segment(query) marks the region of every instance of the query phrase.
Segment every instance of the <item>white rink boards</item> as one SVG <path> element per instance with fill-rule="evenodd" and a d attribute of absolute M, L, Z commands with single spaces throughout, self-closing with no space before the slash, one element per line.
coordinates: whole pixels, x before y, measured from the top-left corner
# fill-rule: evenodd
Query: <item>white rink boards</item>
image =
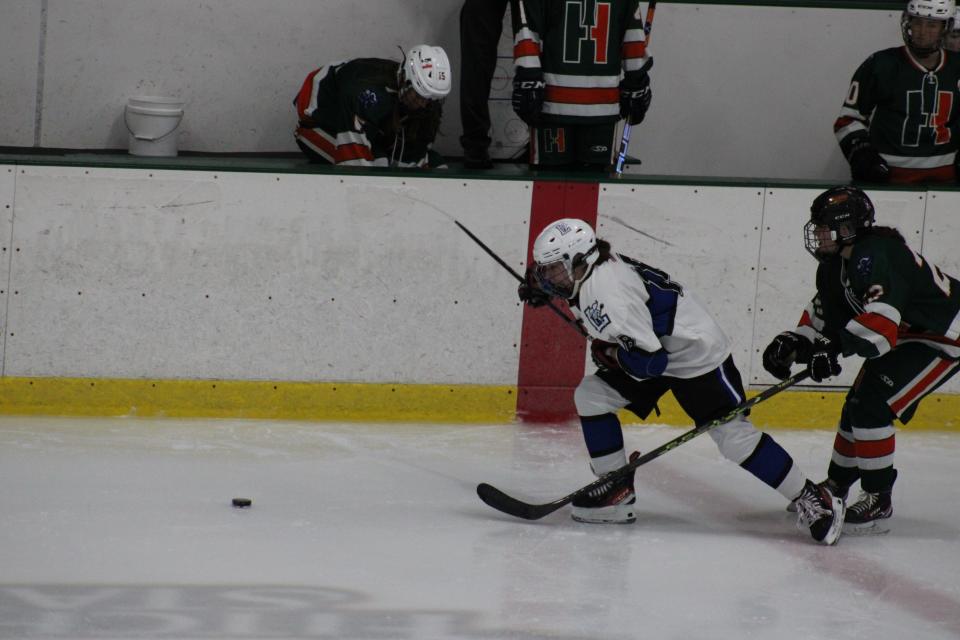
<path fill-rule="evenodd" d="M 9 267 L 3 369 L 5 376 L 345 381 L 378 383 L 511 385 L 516 383 L 522 310 L 516 299 L 516 281 L 453 223 L 460 220 L 517 272 L 524 271 L 533 182 L 525 180 L 479 180 L 98 168 L 3 165 L 0 192 L 9 251 L 0 271 Z M 665 270 L 705 302 L 732 340 L 735 359 L 749 384 L 770 384 L 758 356 L 775 333 L 794 326 L 812 294 L 816 262 L 803 250 L 802 227 L 816 189 L 601 183 L 597 231 L 619 250 Z M 960 192 L 871 190 L 880 223 L 898 226 L 912 244 L 948 273 L 960 274 L 951 239 L 957 237 Z M 847 365 L 840 383 L 849 383 L 857 367 Z M 959 380 L 945 388 L 956 393 Z"/>

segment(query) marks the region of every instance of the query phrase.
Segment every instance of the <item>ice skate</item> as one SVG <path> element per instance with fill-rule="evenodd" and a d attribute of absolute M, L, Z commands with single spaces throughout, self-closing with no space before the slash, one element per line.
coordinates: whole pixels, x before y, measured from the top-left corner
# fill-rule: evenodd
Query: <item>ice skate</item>
<path fill-rule="evenodd" d="M 826 545 L 834 545 L 842 533 L 845 513 L 845 509 L 843 500 L 832 495 L 827 487 L 817 485 L 808 479 L 802 492 L 796 500 L 798 516 L 798 528 L 809 528 L 812 537 L 817 541 Z"/>
<path fill-rule="evenodd" d="M 584 496 L 572 501 L 572 517 L 575 521 L 587 523 L 616 524 L 627 524 L 635 522 L 635 505 L 636 499 L 634 487 L 634 472 L 630 471 L 627 475 L 611 480 Z M 640 455 L 639 452 L 633 452 L 630 457 L 631 461 Z"/>
<path fill-rule="evenodd" d="M 843 533 L 856 536 L 875 535 L 881 535 L 890 532 L 889 524 L 885 521 L 892 516 L 892 501 L 890 492 L 871 493 L 862 491 L 857 501 L 848 508 Z"/>
<path fill-rule="evenodd" d="M 845 502 L 849 491 L 849 486 L 843 488 L 830 478 L 828 478 L 816 484 L 822 487 L 826 487 L 830 492 L 834 496 Z M 794 513 L 798 510 L 796 504 L 797 500 L 795 499 L 788 504 L 786 508 L 788 512 Z"/>

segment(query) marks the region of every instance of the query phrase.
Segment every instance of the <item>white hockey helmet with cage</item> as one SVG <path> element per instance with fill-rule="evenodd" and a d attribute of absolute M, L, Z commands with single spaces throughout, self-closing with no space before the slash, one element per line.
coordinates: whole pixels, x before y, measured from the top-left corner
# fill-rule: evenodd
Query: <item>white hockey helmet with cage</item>
<path fill-rule="evenodd" d="M 551 295 L 570 299 L 576 296 L 582 283 L 589 275 L 599 256 L 596 235 L 592 227 L 582 219 L 566 218 L 551 223 L 543 229 L 534 241 L 533 250 L 533 257 L 535 264 L 535 276 L 541 288 Z"/>
<path fill-rule="evenodd" d="M 452 81 L 450 62 L 446 53 L 440 46 L 418 45 L 411 48 L 406 54 L 404 65 L 405 77 L 415 92 L 422 97 L 431 100 L 442 100 L 450 93 Z"/>
<path fill-rule="evenodd" d="M 906 7 L 901 16 L 901 29 L 904 42 L 915 55 L 925 56 L 935 52 L 943 45 L 943 36 L 955 26 L 955 17 L 957 13 L 956 0 L 909 0 Z M 923 47 L 914 44 L 911 21 L 912 18 L 922 18 L 930 20 L 942 21 L 946 24 L 940 39 L 934 47 L 927 46 Z"/>

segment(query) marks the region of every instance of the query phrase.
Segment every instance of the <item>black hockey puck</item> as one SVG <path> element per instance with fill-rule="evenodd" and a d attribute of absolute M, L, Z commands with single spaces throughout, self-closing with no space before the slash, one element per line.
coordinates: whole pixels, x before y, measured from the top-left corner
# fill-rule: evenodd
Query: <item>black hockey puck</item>
<path fill-rule="evenodd" d="M 252 500 L 247 498 L 232 498 L 232 506 L 238 508 L 249 508 L 252 504 Z"/>

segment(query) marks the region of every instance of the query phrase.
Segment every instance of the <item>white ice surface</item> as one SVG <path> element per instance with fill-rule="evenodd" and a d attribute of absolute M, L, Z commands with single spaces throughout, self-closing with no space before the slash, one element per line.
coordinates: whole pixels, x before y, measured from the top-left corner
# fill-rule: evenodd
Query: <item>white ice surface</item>
<path fill-rule="evenodd" d="M 577 639 L 943 639 L 960 637 L 960 434 L 898 433 L 898 480 L 891 534 L 867 538 L 843 537 L 835 548 L 817 545 L 796 527 L 779 494 L 720 457 L 710 437 L 696 438 L 637 471 L 638 522 L 633 525 L 585 525 L 571 521 L 566 507 L 536 523 L 516 520 L 492 510 L 476 498 L 475 484 L 486 481 L 518 497 L 546 503 L 591 481 L 578 427 L 394 425 L 120 419 L 57 419 L 0 417 L 0 638 L 86 638 Z M 823 477 L 832 441 L 830 432 L 771 432 L 816 481 Z M 683 431 L 657 426 L 626 429 L 627 446 L 648 451 Z M 253 499 L 249 510 L 230 508 L 233 496 Z"/>

